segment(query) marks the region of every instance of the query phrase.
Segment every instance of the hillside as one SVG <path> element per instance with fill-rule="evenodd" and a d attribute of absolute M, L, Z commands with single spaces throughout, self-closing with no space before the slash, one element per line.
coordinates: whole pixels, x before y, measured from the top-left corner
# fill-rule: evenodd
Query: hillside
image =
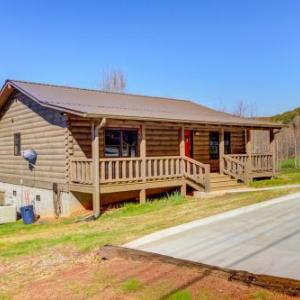
<path fill-rule="evenodd" d="M 300 107 L 298 107 L 293 110 L 289 111 L 270 117 L 270 120 L 276 122 L 280 122 L 284 124 L 287 124 L 291 122 L 296 116 L 300 115 Z"/>

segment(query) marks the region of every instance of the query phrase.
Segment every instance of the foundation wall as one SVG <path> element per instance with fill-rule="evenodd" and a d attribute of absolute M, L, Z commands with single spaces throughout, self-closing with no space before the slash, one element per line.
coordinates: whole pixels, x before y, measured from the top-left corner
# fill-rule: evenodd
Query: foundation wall
<path fill-rule="evenodd" d="M 0 190 L 4 195 L 4 201 L 3 201 L 5 205 L 15 205 L 20 212 L 20 206 L 33 205 L 34 207 L 35 213 L 41 217 L 55 217 L 54 194 L 52 190 L 31 187 L 0 182 Z M 85 196 L 77 195 L 73 193 L 69 192 L 61 192 L 60 197 L 61 217 L 67 217 L 71 215 L 76 212 L 81 211 L 88 208 L 84 201 Z"/>

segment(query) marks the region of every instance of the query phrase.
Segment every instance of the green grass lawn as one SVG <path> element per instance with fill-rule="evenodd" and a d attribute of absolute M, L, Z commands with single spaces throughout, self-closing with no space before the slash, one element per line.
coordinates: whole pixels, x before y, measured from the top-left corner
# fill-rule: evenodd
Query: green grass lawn
<path fill-rule="evenodd" d="M 127 204 L 120 208 L 111 210 L 104 213 L 98 220 L 89 222 L 79 221 L 79 218 L 61 219 L 53 221 L 45 221 L 31 225 L 23 225 L 22 221 L 10 224 L 0 225 L 0 259 L 9 260 L 19 256 L 23 256 L 50 250 L 58 246 L 70 246 L 74 248 L 78 251 L 85 251 L 102 246 L 109 243 L 114 244 L 121 244 L 158 230 L 215 214 L 243 206 L 253 204 L 292 192 L 292 190 L 282 190 L 280 191 L 271 191 L 255 192 L 231 195 L 220 196 L 208 199 L 202 199 L 184 198 L 177 194 L 141 205 L 137 204 Z"/>
<path fill-rule="evenodd" d="M 257 187 L 255 188 L 264 187 L 269 187 L 282 185 L 293 184 L 300 184 L 300 169 L 291 168 L 291 169 L 286 168 L 288 169 L 284 169 L 276 176 L 278 177 L 270 179 L 262 180 L 256 180 L 251 183 L 250 184 L 251 187 Z"/>

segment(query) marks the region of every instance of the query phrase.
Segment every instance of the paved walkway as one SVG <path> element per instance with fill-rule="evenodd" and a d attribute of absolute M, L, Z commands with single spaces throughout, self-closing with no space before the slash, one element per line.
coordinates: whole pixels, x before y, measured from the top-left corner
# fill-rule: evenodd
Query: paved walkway
<path fill-rule="evenodd" d="M 241 188 L 230 189 L 217 191 L 208 192 L 203 192 L 195 191 L 194 193 L 194 197 L 204 198 L 208 198 L 226 194 L 239 193 L 251 192 L 260 191 L 276 190 L 287 189 L 300 188 L 300 184 L 289 184 L 291 185 L 286 185 L 274 186 L 258 188 L 251 187 Z"/>
<path fill-rule="evenodd" d="M 214 216 L 178 226 L 149 235 L 125 245 L 127 247 L 153 252 L 176 257 L 234 269 L 245 270 L 255 273 L 300 279 L 300 192 L 258 204 L 234 210 Z"/>

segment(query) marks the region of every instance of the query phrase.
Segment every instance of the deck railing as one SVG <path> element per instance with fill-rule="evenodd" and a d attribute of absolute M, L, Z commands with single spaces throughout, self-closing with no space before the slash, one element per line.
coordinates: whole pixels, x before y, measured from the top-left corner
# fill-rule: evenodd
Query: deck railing
<path fill-rule="evenodd" d="M 253 177 L 255 177 L 259 174 L 267 174 L 273 172 L 273 155 L 268 153 L 266 154 L 253 154 L 250 156 L 246 154 L 240 154 L 224 155 L 223 158 L 224 167 L 223 171 L 224 173 L 233 177 L 238 180 L 246 182 Z"/>
<path fill-rule="evenodd" d="M 233 177 L 237 180 L 244 181 L 246 181 L 246 157 L 242 156 L 243 157 L 237 157 L 237 155 L 224 155 L 223 158 L 224 163 L 224 167 L 223 172 L 228 175 Z"/>
<path fill-rule="evenodd" d="M 173 156 L 165 156 L 163 157 L 149 157 L 143 158 L 139 157 L 125 158 L 110 158 L 100 159 L 99 165 L 100 171 L 100 183 L 104 184 L 111 183 L 119 183 L 142 182 L 173 179 L 183 179 L 187 178 L 202 186 L 205 190 L 209 190 L 209 178 L 210 170 L 209 166 L 187 157 Z M 89 185 L 93 184 L 93 164 L 92 159 L 82 159 L 72 158 L 70 164 L 70 181 L 73 183 Z"/>
<path fill-rule="evenodd" d="M 184 157 L 183 162 L 184 176 L 192 180 L 196 183 L 199 184 L 204 187 L 205 191 L 209 191 L 210 189 L 210 165 L 201 163 L 193 159 L 186 157 Z"/>
<path fill-rule="evenodd" d="M 273 155 L 271 154 L 253 154 L 251 157 L 252 167 L 252 171 L 257 172 L 266 171 L 270 171 L 270 173 L 273 169 Z"/>
<path fill-rule="evenodd" d="M 142 175 L 141 171 L 142 159 L 137 157 L 138 158 L 126 158 L 104 159 L 100 159 L 100 182 L 103 183 L 126 182 L 134 182 L 142 180 Z"/>
<path fill-rule="evenodd" d="M 87 185 L 93 184 L 93 164 L 92 159 L 82 158 L 72 158 L 70 164 L 70 181 L 75 183 L 84 184 L 89 184 Z"/>
<path fill-rule="evenodd" d="M 181 169 L 181 158 L 177 156 L 171 156 L 169 157 L 146 157 L 146 172 L 145 176 L 147 180 L 156 180 L 172 178 L 177 178 L 182 177 L 183 173 Z"/>

